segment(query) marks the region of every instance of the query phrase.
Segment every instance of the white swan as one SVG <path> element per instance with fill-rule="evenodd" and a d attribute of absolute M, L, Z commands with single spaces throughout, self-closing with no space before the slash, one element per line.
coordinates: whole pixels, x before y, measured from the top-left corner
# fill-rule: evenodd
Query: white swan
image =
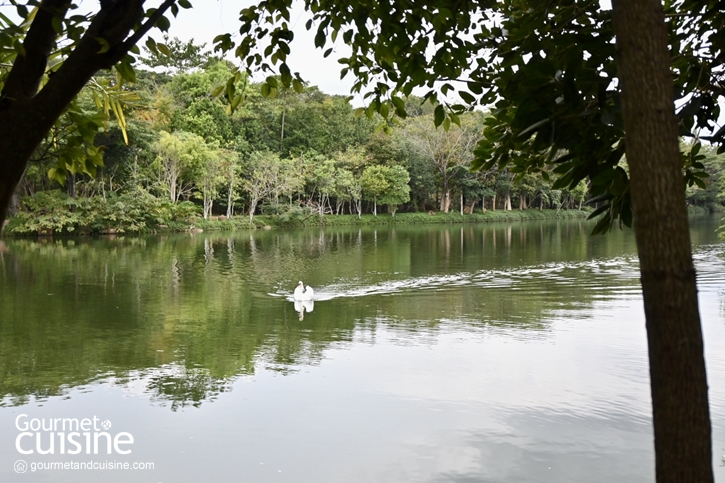
<path fill-rule="evenodd" d="M 306 289 L 302 281 L 300 281 L 294 291 L 293 296 L 294 300 L 299 301 L 309 301 L 313 299 L 314 295 L 314 290 L 308 285 Z"/>
<path fill-rule="evenodd" d="M 305 288 L 302 281 L 299 281 L 298 285 L 295 289 L 293 294 L 293 298 L 296 300 L 304 300 L 305 298 Z"/>

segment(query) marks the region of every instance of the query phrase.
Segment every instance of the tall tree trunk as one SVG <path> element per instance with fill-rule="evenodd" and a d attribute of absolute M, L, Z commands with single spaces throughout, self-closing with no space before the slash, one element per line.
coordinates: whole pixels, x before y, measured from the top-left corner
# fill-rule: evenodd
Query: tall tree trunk
<path fill-rule="evenodd" d="M 230 219 L 233 217 L 233 191 L 231 187 L 232 186 L 230 186 L 227 203 L 226 217 Z"/>
<path fill-rule="evenodd" d="M 8 217 L 12 217 L 19 209 L 20 205 L 20 197 L 22 188 L 19 184 L 13 194 L 11 198 L 10 203 L 8 209 Z M 0 230 L 1 232 L 1 227 Z"/>
<path fill-rule="evenodd" d="M 226 213 L 227 218 L 232 218 L 233 216 L 234 187 L 234 163 L 230 162 L 228 190 L 227 208 Z"/>
<path fill-rule="evenodd" d="M 281 119 L 281 124 L 280 145 L 280 153 L 283 153 L 284 138 L 285 132 L 285 128 L 286 106 L 286 98 L 285 100 L 285 104 L 283 105 L 283 109 Z"/>
<path fill-rule="evenodd" d="M 204 219 L 209 219 L 212 213 L 213 199 L 212 200 L 210 189 L 208 189 L 208 186 L 205 186 L 203 197 L 203 215 Z"/>
<path fill-rule="evenodd" d="M 170 197 L 170 199 L 172 203 L 176 203 L 177 199 L 177 177 L 173 175 L 172 175 L 169 181 Z"/>
<path fill-rule="evenodd" d="M 445 191 L 444 189 L 443 196 L 441 202 L 441 211 L 445 213 L 448 213 L 450 209 L 451 201 L 451 197 L 450 190 L 446 189 Z"/>
<path fill-rule="evenodd" d="M 132 172 L 133 177 L 134 187 L 138 187 L 137 171 L 138 169 L 138 152 L 136 151 L 134 155 L 133 174 Z"/>
<path fill-rule="evenodd" d="M 75 199 L 76 197 L 76 177 L 75 173 L 68 173 L 67 180 L 67 186 L 68 196 Z"/>
<path fill-rule="evenodd" d="M 504 203 L 504 210 L 509 211 L 512 209 L 511 204 L 511 200 L 510 193 L 511 192 L 507 191 L 505 196 Z"/>
<path fill-rule="evenodd" d="M 495 211 L 496 209 L 496 201 L 497 197 L 495 192 L 492 197 L 492 211 Z"/>
<path fill-rule="evenodd" d="M 698 309 L 696 281 L 692 257 L 673 95 L 674 91 L 663 8 L 659 0 L 613 0 L 613 7 L 619 77 L 622 87 L 623 112 L 626 135 L 626 154 L 631 176 L 630 190 L 634 215 L 634 228 L 638 250 L 648 339 L 656 462 L 656 479 L 658 483 L 693 482 L 706 483 L 713 482 L 710 422 L 702 334 Z"/>
<path fill-rule="evenodd" d="M 258 200 L 257 198 L 252 198 L 250 201 L 249 219 L 250 223 L 252 223 Z"/>

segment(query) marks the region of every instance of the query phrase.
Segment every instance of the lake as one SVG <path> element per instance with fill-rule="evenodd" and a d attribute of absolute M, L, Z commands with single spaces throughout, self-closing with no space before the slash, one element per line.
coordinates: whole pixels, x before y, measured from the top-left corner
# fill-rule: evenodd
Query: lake
<path fill-rule="evenodd" d="M 654 482 L 654 463 L 645 329 L 634 237 L 628 230 L 590 238 L 591 223 L 579 219 L 541 222 L 280 230 L 211 234 L 77 239 L 7 240 L 0 247 L 0 482 L 511 482 Z M 707 217 L 692 220 L 692 231 L 704 332 L 714 434 L 715 479 L 725 482 L 725 290 L 725 247 L 714 232 L 720 220 Z M 315 302 L 296 305 L 290 297 L 299 279 L 316 290 Z"/>

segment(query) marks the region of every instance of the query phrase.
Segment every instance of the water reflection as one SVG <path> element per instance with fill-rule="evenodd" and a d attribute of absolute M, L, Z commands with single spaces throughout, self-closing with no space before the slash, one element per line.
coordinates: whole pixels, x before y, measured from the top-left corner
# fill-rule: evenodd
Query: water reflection
<path fill-rule="evenodd" d="M 304 313 L 306 312 L 308 313 L 314 311 L 314 301 L 310 300 L 304 300 L 306 301 L 298 300 L 293 300 L 295 311 L 299 313 L 299 319 L 301 322 L 304 318 Z"/>
<path fill-rule="evenodd" d="M 605 237 L 589 238 L 587 223 L 573 221 L 502 225 L 316 229 L 154 237 L 48 241 L 6 240 L 0 259 L 0 427 L 11 428 L 14 415 L 21 410 L 42 418 L 105 412 L 108 418 L 127 425 L 139 442 L 138 455 L 160 464 L 155 481 L 496 481 L 652 481 L 652 455 L 646 343 L 634 243 L 631 233 L 616 231 Z M 706 346 L 715 447 L 725 447 L 725 330 L 722 307 L 725 268 L 723 245 L 715 241 L 715 221 L 693 230 Z M 20 482 L 12 471 L 13 440 L 0 438 L 0 480 Z M 291 289 L 301 278 L 315 288 L 315 301 L 293 301 Z M 54 481 L 95 481 L 94 477 L 68 473 L 54 475 Z M 103 481 L 133 481 L 119 474 L 107 474 Z"/>
<path fill-rule="evenodd" d="M 8 240 L 0 256 L 0 304 L 3 308 L 0 344 L 0 391 L 5 405 L 23 405 L 30 398 L 67 394 L 70 388 L 110 377 L 127 381 L 151 371 L 155 374 L 145 390 L 159 400 L 197 404 L 214 397 L 237 375 L 254 374 L 258 367 L 273 367 L 285 371 L 321 361 L 327 349 L 343 342 L 352 344 L 361 331 L 373 333 L 383 326 L 403 340 L 419 334 L 494 330 L 518 338 L 550 338 L 552 320 L 568 310 L 583 312 L 599 302 L 637 297 L 639 291 L 633 241 L 627 232 L 615 231 L 606 238 L 589 238 L 590 223 L 578 221 L 500 225 L 324 229 L 245 232 L 233 234 L 175 235 L 50 241 Z M 303 278 L 317 288 L 314 301 L 284 303 L 296 281 Z"/>

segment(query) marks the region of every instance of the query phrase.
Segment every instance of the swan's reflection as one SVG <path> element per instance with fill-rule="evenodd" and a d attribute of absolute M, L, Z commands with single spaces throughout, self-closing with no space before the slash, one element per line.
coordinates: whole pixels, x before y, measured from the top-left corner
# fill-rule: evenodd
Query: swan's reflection
<path fill-rule="evenodd" d="M 299 312 L 299 320 L 304 320 L 304 312 L 312 312 L 314 309 L 314 301 L 310 300 L 305 300 L 303 301 L 299 300 L 295 300 L 294 305 L 295 311 Z"/>

